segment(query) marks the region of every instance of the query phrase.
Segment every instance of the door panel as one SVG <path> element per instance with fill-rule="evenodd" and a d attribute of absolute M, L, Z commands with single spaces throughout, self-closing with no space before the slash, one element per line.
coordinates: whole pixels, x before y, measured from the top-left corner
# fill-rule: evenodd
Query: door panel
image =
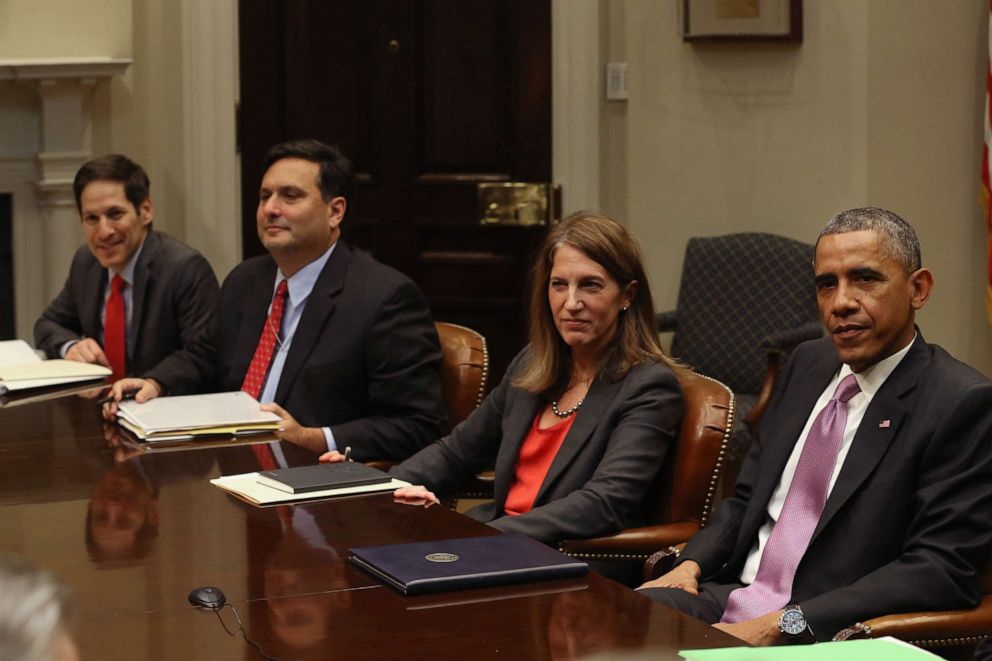
<path fill-rule="evenodd" d="M 546 233 L 546 227 L 484 227 L 479 224 L 475 187 L 478 182 L 551 181 L 550 0 L 243 0 L 240 4 L 241 83 L 240 142 L 242 149 L 245 255 L 261 254 L 254 218 L 262 160 L 267 149 L 284 138 L 313 137 L 340 146 L 356 165 L 356 191 L 344 225 L 344 238 L 412 277 L 425 293 L 436 319 L 467 325 L 484 334 L 490 345 L 493 380 L 500 378 L 509 360 L 523 345 L 526 334 L 522 298 L 532 255 Z"/>

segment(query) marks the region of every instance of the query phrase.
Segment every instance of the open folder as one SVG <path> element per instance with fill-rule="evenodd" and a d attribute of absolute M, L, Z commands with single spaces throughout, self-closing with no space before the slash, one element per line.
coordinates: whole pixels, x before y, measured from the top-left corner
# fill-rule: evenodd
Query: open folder
<path fill-rule="evenodd" d="M 112 373 L 110 369 L 99 365 L 58 359 L 50 360 L 41 360 L 28 343 L 22 340 L 0 341 L 0 395 L 23 390 L 46 387 L 79 382 L 103 380 Z"/>
<path fill-rule="evenodd" d="M 138 403 L 132 400 L 119 403 L 117 415 L 118 423 L 146 442 L 171 441 L 217 436 L 236 436 L 274 432 L 280 427 L 280 418 L 274 413 L 261 410 L 258 401 L 246 392 L 232 392 L 157 398 L 144 403 Z"/>

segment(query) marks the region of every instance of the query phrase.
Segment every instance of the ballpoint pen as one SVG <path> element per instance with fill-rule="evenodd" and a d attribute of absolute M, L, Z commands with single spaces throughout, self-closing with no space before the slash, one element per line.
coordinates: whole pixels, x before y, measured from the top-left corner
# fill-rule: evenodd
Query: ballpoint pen
<path fill-rule="evenodd" d="M 351 446 L 346 446 L 344 453 L 344 461 L 350 461 Z"/>
<path fill-rule="evenodd" d="M 128 390 L 123 392 L 120 401 L 133 400 L 139 391 L 137 388 L 133 390 Z M 98 406 L 100 406 L 113 402 L 116 396 L 112 393 L 96 401 Z"/>

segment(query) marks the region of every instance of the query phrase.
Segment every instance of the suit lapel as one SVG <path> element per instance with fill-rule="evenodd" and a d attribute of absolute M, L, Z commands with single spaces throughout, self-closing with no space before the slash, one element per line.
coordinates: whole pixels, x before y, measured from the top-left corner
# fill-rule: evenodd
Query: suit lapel
<path fill-rule="evenodd" d="M 325 325 L 336 308 L 335 296 L 343 289 L 351 254 L 347 245 L 339 241 L 318 278 L 311 293 L 306 301 L 302 316 L 296 329 L 275 395 L 275 402 L 285 403 L 288 393 L 295 382 L 314 347 L 323 335 Z"/>
<path fill-rule="evenodd" d="M 759 527 L 766 521 L 768 504 L 779 483 L 785 466 L 795 447 L 810 415 L 824 389 L 840 368 L 840 363 L 831 344 L 828 350 L 816 359 L 811 367 L 789 391 L 794 395 L 785 398 L 787 406 L 779 409 L 773 421 L 766 417 L 767 423 L 760 428 L 758 441 L 762 455 L 760 464 L 761 470 L 750 499 L 751 505 L 746 512 L 742 523 L 743 539 L 753 540 Z M 751 550 L 749 545 L 744 552 Z"/>
<path fill-rule="evenodd" d="M 268 258 L 240 300 L 235 318 L 237 322 L 235 339 L 232 354 L 231 381 L 232 386 L 240 388 L 260 339 L 273 293 L 277 267 L 272 259 Z M 226 342 L 224 338 L 218 338 L 218 346 L 224 346 Z"/>
<path fill-rule="evenodd" d="M 146 299 L 146 294 L 152 280 L 151 266 L 157 254 L 159 246 L 159 236 L 150 230 L 144 241 L 139 258 L 135 266 L 132 290 L 131 337 L 131 350 L 128 357 L 132 358 L 140 345 L 141 337 L 143 307 Z"/>
<path fill-rule="evenodd" d="M 498 451 L 495 467 L 494 500 L 497 512 L 503 512 L 508 491 L 515 477 L 516 464 L 522 444 L 528 435 L 535 417 L 545 401 L 541 396 L 516 388 L 515 397 L 505 403 L 509 411 L 502 429 L 503 438 Z"/>
<path fill-rule="evenodd" d="M 82 335 L 99 340 L 102 336 L 102 325 L 100 317 L 100 313 L 104 303 L 104 298 L 107 282 L 107 270 L 101 266 L 95 258 L 86 276 L 86 287 L 85 291 L 94 293 L 85 297 L 81 314 Z"/>
<path fill-rule="evenodd" d="M 907 410 L 901 399 L 916 386 L 921 372 L 929 362 L 929 353 L 921 334 L 917 333 L 917 341 L 872 399 L 862 419 L 847 456 L 825 506 L 812 538 L 811 544 L 837 512 L 874 470 L 899 431 Z M 879 426 L 882 420 L 888 420 L 886 427 Z"/>
<path fill-rule="evenodd" d="M 534 502 L 536 507 L 541 502 L 558 477 L 563 473 L 583 447 L 588 442 L 620 388 L 623 381 L 611 382 L 601 377 L 595 380 L 575 418 L 543 481 Z"/>

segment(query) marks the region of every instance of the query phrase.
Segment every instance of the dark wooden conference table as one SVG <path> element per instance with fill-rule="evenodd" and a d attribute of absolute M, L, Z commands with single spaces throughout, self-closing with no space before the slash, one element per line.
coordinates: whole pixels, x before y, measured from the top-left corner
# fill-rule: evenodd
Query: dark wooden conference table
<path fill-rule="evenodd" d="M 73 589 L 76 603 L 75 633 L 84 659 L 262 659 L 240 636 L 229 637 L 214 613 L 191 608 L 186 597 L 193 588 L 210 585 L 223 589 L 251 634 L 269 654 L 282 659 L 572 659 L 581 657 L 675 659 L 679 649 L 736 645 L 737 640 L 600 576 L 406 598 L 346 561 L 349 547 L 434 539 L 498 534 L 492 529 L 444 507 L 423 508 L 394 503 L 390 494 L 345 498 L 290 507 L 259 508 L 244 503 L 209 483 L 209 478 L 259 469 L 251 446 L 227 441 L 149 451 L 123 438 L 124 432 L 102 423 L 95 401 L 74 394 L 35 403 L 0 398 L 0 550 L 17 553 L 61 575 Z M 291 464 L 313 463 L 314 455 L 282 443 Z M 229 608 L 219 614 L 232 632 L 237 624 Z"/>

